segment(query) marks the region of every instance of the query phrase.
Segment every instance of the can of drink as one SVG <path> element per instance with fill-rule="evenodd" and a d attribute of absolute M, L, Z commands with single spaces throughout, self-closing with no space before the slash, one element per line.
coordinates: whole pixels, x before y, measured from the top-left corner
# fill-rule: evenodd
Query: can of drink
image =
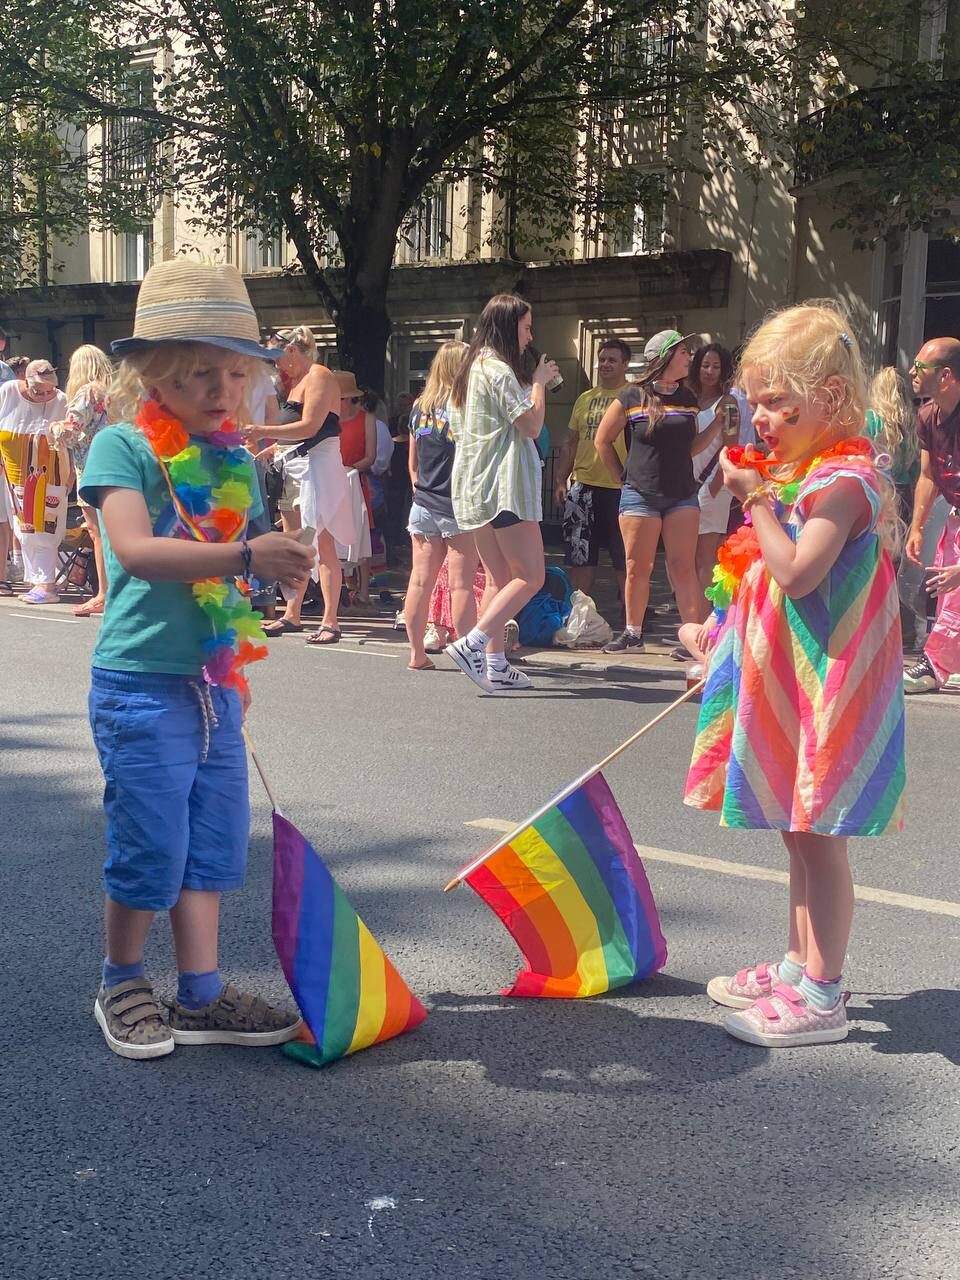
<path fill-rule="evenodd" d="M 545 384 L 547 391 L 554 392 L 558 390 L 563 384 L 564 380 L 562 376 L 558 373 Z"/>

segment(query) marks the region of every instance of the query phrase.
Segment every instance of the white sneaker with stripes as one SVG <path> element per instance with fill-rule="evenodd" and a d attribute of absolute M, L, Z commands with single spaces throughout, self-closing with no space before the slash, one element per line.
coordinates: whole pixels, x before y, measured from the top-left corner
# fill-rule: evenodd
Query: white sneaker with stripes
<path fill-rule="evenodd" d="M 533 687 L 532 683 L 525 673 L 508 663 L 504 668 L 496 668 L 488 665 L 486 673 L 488 682 L 495 692 L 528 689 Z"/>

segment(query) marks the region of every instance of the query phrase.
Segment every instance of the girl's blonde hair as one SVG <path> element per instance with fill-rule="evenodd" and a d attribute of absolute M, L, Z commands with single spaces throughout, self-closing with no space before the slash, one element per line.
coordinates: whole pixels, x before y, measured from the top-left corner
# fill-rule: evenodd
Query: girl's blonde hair
<path fill-rule="evenodd" d="M 766 387 L 792 393 L 807 403 L 819 401 L 826 418 L 827 434 L 815 443 L 815 452 L 863 433 L 866 402 L 866 374 L 857 339 L 847 315 L 833 302 L 815 300 L 774 313 L 764 320 L 748 341 L 740 359 L 740 379 L 752 377 Z M 842 390 L 835 391 L 825 385 L 833 377 L 842 384 Z"/>
<path fill-rule="evenodd" d="M 106 388 L 112 382 L 114 374 L 113 364 L 105 353 L 95 345 L 85 344 L 76 349 L 71 356 L 68 369 L 68 375 L 64 392 L 68 403 L 81 388 L 92 383 L 99 384 Z"/>
<path fill-rule="evenodd" d="M 919 456 L 919 441 L 916 425 L 916 417 L 911 400 L 907 392 L 905 380 L 895 367 L 883 367 L 874 377 L 870 384 L 867 399 L 868 405 L 881 420 L 881 429 L 874 442 L 879 452 L 885 452 L 893 459 L 902 459 L 908 468 Z"/>
<path fill-rule="evenodd" d="M 121 362 L 108 392 L 109 415 L 112 422 L 133 422 L 157 382 L 169 379 L 184 380 L 192 375 L 200 365 L 200 342 L 161 342 L 151 348 L 129 354 Z M 259 361 L 254 357 L 235 355 L 235 367 L 242 369 L 252 384 Z M 246 425 L 248 417 L 245 399 L 234 418 L 237 425 Z"/>
<path fill-rule="evenodd" d="M 311 364 L 317 360 L 317 348 L 315 335 L 309 327 L 304 325 L 274 330 L 275 335 L 286 344 L 295 346 L 310 357 Z"/>
<path fill-rule="evenodd" d="M 769 315 L 750 338 L 740 357 L 739 380 L 780 392 L 793 393 L 801 401 L 814 406 L 824 415 L 825 431 L 813 442 L 808 456 L 777 470 L 777 480 L 787 482 L 800 478 L 811 458 L 843 441 L 864 433 L 868 381 L 857 338 L 846 312 L 832 300 L 813 300 Z M 901 532 L 893 486 L 882 472 L 876 472 L 883 502 L 877 530 L 885 546 L 893 553 L 900 544 Z M 826 385 L 834 379 L 840 387 Z"/>
<path fill-rule="evenodd" d="M 458 340 L 452 340 L 444 343 L 438 350 L 431 364 L 424 388 L 416 402 L 422 413 L 429 414 L 440 408 L 445 408 L 450 400 L 452 386 L 469 348 L 467 344 Z"/>

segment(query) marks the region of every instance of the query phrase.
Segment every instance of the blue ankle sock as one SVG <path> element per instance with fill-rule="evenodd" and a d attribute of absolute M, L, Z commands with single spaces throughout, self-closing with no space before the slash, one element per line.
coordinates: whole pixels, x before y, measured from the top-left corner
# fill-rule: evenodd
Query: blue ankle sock
<path fill-rule="evenodd" d="M 188 1009 L 199 1009 L 215 1001 L 223 991 L 223 983 L 218 969 L 204 973 L 180 972 L 178 979 L 177 1003 Z"/>
<path fill-rule="evenodd" d="M 797 962 L 785 955 L 778 965 L 779 980 L 784 983 L 793 987 L 797 987 L 803 976 L 803 967 Z"/>
<path fill-rule="evenodd" d="M 122 982 L 145 975 L 145 966 L 143 960 L 128 965 L 116 964 L 105 958 L 103 964 L 103 986 L 108 989 L 117 985 Z"/>
<path fill-rule="evenodd" d="M 804 968 L 802 977 L 797 988 L 810 1007 L 824 1012 L 834 1007 L 841 996 L 842 976 L 832 980 L 820 980 L 812 978 Z"/>

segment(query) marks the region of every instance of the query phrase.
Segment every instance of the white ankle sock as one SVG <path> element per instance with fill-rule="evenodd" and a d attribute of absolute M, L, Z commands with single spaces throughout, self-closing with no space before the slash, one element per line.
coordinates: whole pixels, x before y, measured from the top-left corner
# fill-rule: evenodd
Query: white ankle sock
<path fill-rule="evenodd" d="M 475 650 L 483 650 L 489 642 L 490 637 L 476 626 L 465 636 L 465 643 L 471 648 Z"/>
<path fill-rule="evenodd" d="M 627 625 L 625 629 L 628 634 L 636 638 L 642 638 L 642 629 L 643 628 L 631 625 Z"/>
<path fill-rule="evenodd" d="M 503 671 L 507 669 L 508 663 L 504 652 L 492 653 L 486 653 L 486 666 L 488 671 L 492 670 Z"/>

